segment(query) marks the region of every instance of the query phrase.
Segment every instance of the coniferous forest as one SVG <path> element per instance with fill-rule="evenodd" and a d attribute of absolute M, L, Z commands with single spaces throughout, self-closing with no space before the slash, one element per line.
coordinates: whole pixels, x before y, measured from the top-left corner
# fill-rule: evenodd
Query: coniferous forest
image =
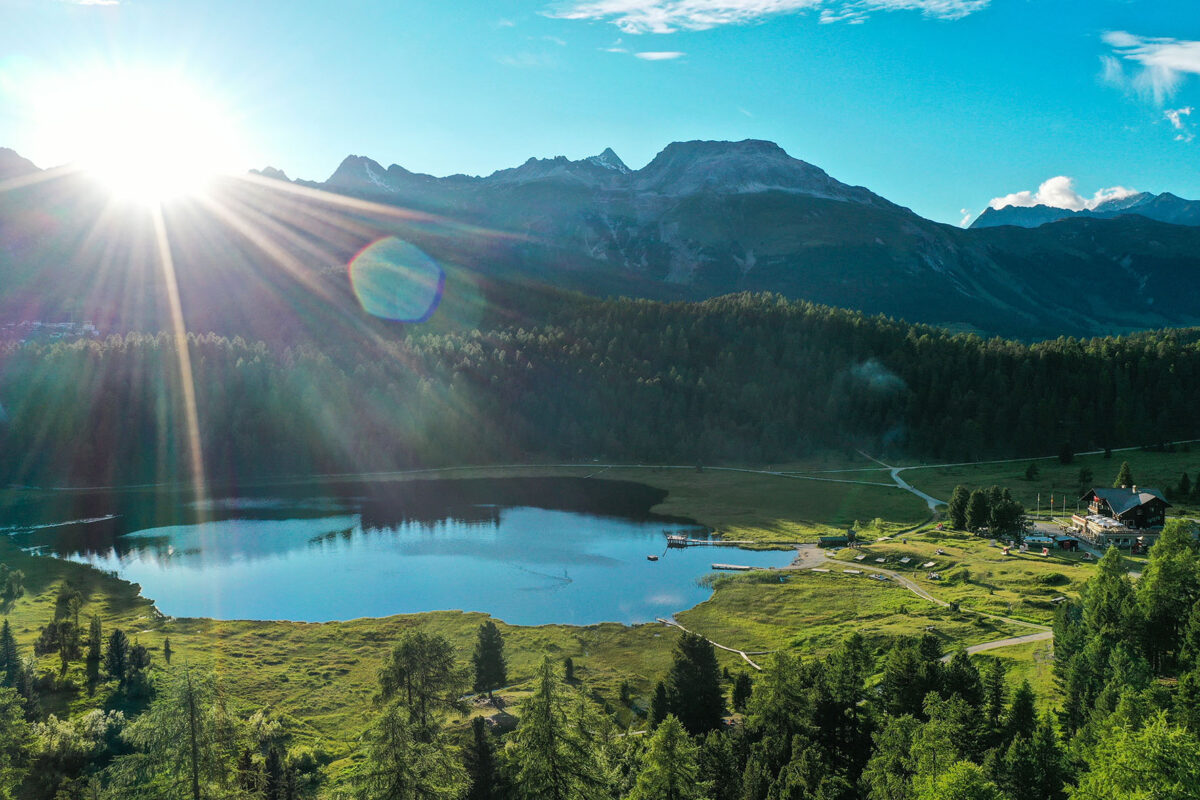
<path fill-rule="evenodd" d="M 419 325 L 323 346 L 188 334 L 187 343 L 205 468 L 212 478 L 363 471 L 447 465 L 593 459 L 673 463 L 778 462 L 823 448 L 855 447 L 936 460 L 1052 455 L 1067 446 L 1077 449 L 1156 444 L 1197 435 L 1189 388 L 1200 374 L 1200 336 L 1190 329 L 1086 340 L 1064 338 L 1033 344 L 961 334 L 765 295 L 734 295 L 695 304 L 573 298 L 545 312 L 541 322 L 452 333 L 424 333 Z M 8 456 L 0 466 L 0 482 L 105 485 L 159 481 L 187 474 L 186 419 L 176 343 L 169 334 L 130 334 L 95 340 L 0 345 L 0 447 Z"/>

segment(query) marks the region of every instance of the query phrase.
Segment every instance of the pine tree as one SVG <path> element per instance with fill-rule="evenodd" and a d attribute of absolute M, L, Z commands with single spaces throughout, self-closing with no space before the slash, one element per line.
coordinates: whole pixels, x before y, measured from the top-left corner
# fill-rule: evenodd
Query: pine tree
<path fill-rule="evenodd" d="M 474 671 L 474 692 L 486 692 L 489 698 L 494 690 L 507 684 L 507 676 L 503 638 L 498 628 L 492 620 L 487 620 L 478 628 L 477 641 L 472 660 Z"/>
<path fill-rule="evenodd" d="M 990 510 L 987 492 L 981 489 L 976 489 L 969 495 L 965 516 L 965 528 L 974 533 L 987 525 L 990 517 Z"/>
<path fill-rule="evenodd" d="M 502 794 L 494 749 L 485 720 L 481 717 L 477 717 L 472 720 L 472 740 L 465 754 L 465 765 L 470 781 L 470 786 L 465 800 L 498 800 Z"/>
<path fill-rule="evenodd" d="M 967 509 L 970 493 L 966 486 L 956 485 L 948 505 L 948 514 L 951 527 L 960 530 L 965 530 L 967 526 Z"/>
<path fill-rule="evenodd" d="M 417 723 L 398 698 L 387 705 L 365 737 L 364 760 L 353 779 L 358 791 L 355 797 L 361 800 L 458 800 L 466 790 L 468 777 L 465 769 L 440 731 Z"/>
<path fill-rule="evenodd" d="M 679 720 L 671 714 L 657 727 L 642 756 L 642 765 L 629 800 L 704 800 L 710 787 L 699 779 L 698 748 L 691 740 Z"/>
<path fill-rule="evenodd" d="M 172 653 L 173 653 L 169 637 L 164 639 L 162 650 L 163 656 L 165 663 L 169 666 L 171 661 Z"/>
<path fill-rule="evenodd" d="M 1004 723 L 1005 739 L 1011 740 L 1020 737 L 1032 739 L 1037 722 L 1036 696 L 1026 679 L 1014 693 Z"/>
<path fill-rule="evenodd" d="M 126 683 L 129 664 L 130 648 L 128 637 L 121 629 L 117 628 L 110 635 L 104 657 L 105 668 L 110 678 L 117 680 L 122 687 Z"/>
<path fill-rule="evenodd" d="M 993 736 L 1001 732 L 1007 696 L 1006 669 L 1004 662 L 997 658 L 990 661 L 984 680 L 984 694 L 982 711 L 987 732 Z"/>
<path fill-rule="evenodd" d="M 1127 461 L 1123 461 L 1117 476 L 1113 484 L 1113 488 L 1131 487 L 1135 485 L 1134 480 L 1130 466 Z"/>
<path fill-rule="evenodd" d="M 101 650 L 103 645 L 102 626 L 99 616 L 93 615 L 89 623 L 88 649 L 86 659 L 89 664 L 93 662 L 99 663 L 102 656 Z"/>
<path fill-rule="evenodd" d="M 652 726 L 657 726 L 663 721 L 670 712 L 666 685 L 664 681 L 659 681 L 656 685 L 654 694 L 652 699 L 650 713 L 650 721 Z"/>
<path fill-rule="evenodd" d="M 416 727 L 415 735 L 422 741 L 429 741 L 436 730 L 435 717 L 438 712 L 458 710 L 459 700 L 467 684 L 466 672 L 456 664 L 453 646 L 445 637 L 428 633 L 415 629 L 408 629 L 402 633 L 398 642 L 390 653 L 380 674 L 381 698 L 385 702 L 395 699 L 402 704 Z"/>
<path fill-rule="evenodd" d="M 602 756 L 581 728 L 579 705 L 555 668 L 552 660 L 548 656 L 537 671 L 533 695 L 521 706 L 521 722 L 511 737 L 509 746 L 511 761 L 516 767 L 512 782 L 518 800 L 600 800 L 609 796 Z"/>
<path fill-rule="evenodd" d="M 701 636 L 685 632 L 678 641 L 666 682 L 668 709 L 692 735 L 701 735 L 721 727 L 725 706 L 720 670 L 713 645 Z"/>
<path fill-rule="evenodd" d="M 0 629 L 0 686 L 11 688 L 17 687 L 22 667 L 20 652 L 8 619 L 5 618 Z"/>
<path fill-rule="evenodd" d="M 737 677 L 735 678 L 732 693 L 732 704 L 735 709 L 740 712 L 744 712 L 751 698 L 753 689 L 753 684 L 749 674 L 743 671 L 738 673 Z"/>

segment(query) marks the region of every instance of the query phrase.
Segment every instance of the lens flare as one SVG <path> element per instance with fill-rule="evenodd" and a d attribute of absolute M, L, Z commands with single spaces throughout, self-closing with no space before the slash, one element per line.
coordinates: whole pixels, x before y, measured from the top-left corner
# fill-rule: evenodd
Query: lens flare
<path fill-rule="evenodd" d="M 374 242 L 358 253 L 350 264 L 349 273 L 354 293 L 364 311 L 379 318 L 403 322 L 424 322 L 430 318 L 440 303 L 445 283 L 445 272 L 434 260 L 414 245 L 394 237 L 387 237 Z"/>

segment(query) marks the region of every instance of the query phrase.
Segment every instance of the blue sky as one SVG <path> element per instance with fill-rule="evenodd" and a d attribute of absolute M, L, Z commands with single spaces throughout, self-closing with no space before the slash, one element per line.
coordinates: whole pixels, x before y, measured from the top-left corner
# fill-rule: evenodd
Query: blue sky
<path fill-rule="evenodd" d="M 585 157 L 610 146 L 634 169 L 643 165 L 671 140 L 767 138 L 847 183 L 861 184 L 930 218 L 954 224 L 999 197 L 1077 205 L 1110 186 L 1200 197 L 1200 43 L 1200 5 L 1190 0 L 494 0 L 490 2 L 366 2 L 362 0 L 128 0 L 82 3 L 53 0 L 0 0 L 0 142 L 47 166 L 75 157 L 31 117 L 26 90 L 48 76 L 116 64 L 181 74 L 234 113 L 247 167 L 271 164 L 296 177 L 323 179 L 351 152 L 421 172 L 486 174 L 536 156 Z"/>

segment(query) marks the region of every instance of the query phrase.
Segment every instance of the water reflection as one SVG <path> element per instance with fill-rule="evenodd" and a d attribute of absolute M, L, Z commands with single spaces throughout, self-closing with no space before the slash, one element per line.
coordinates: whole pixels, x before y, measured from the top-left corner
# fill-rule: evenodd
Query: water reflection
<path fill-rule="evenodd" d="M 696 582 L 716 560 L 762 566 L 786 564 L 790 553 L 703 548 L 665 551 L 665 532 L 696 534 L 696 525 L 650 516 L 646 510 L 662 493 L 635 484 L 533 480 L 416 482 L 379 486 L 347 485 L 331 496 L 303 497 L 301 489 L 289 495 L 220 498 L 204 501 L 121 503 L 119 514 L 37 522 L 15 534 L 25 543 L 116 573 L 139 584 L 164 613 L 179 616 L 320 621 L 444 609 L 483 610 L 515 624 L 640 622 L 674 613 L 704 600 L 711 592 Z"/>

